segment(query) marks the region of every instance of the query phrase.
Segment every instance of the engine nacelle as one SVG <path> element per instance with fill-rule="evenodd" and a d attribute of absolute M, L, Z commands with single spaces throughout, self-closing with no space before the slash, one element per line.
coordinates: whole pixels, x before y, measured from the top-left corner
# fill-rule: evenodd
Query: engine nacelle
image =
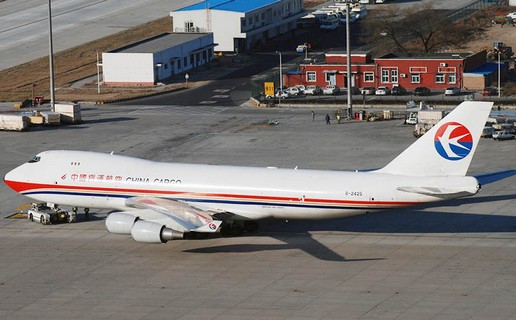
<path fill-rule="evenodd" d="M 109 232 L 119 234 L 131 234 L 134 223 L 140 219 L 138 217 L 124 212 L 114 212 L 109 214 L 106 219 L 105 224 Z"/>
<path fill-rule="evenodd" d="M 137 220 L 134 224 L 131 230 L 131 235 L 135 241 L 139 242 L 152 243 L 165 243 L 169 240 L 178 239 L 183 239 L 183 233 L 166 227 L 164 225 L 153 222 L 141 220 Z"/>

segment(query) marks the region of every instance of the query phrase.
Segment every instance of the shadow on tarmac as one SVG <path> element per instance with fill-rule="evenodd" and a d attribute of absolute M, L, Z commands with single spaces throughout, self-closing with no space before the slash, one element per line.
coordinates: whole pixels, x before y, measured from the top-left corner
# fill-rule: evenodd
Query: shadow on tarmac
<path fill-rule="evenodd" d="M 251 235 L 257 237 L 272 237 L 285 243 L 283 244 L 240 244 L 198 248 L 184 251 L 192 253 L 249 253 L 262 251 L 299 249 L 320 260 L 339 262 L 383 260 L 385 258 L 369 258 L 347 259 L 327 247 L 312 237 L 311 232 L 341 232 L 391 234 L 432 234 L 455 233 L 516 233 L 516 216 L 507 216 L 487 214 L 473 214 L 422 210 L 426 208 L 431 208 L 436 205 L 440 207 L 455 207 L 466 204 L 472 204 L 502 201 L 508 201 L 516 199 L 516 194 L 509 195 L 489 196 L 460 199 L 398 210 L 390 210 L 338 219 L 300 221 L 266 220 L 261 223 L 261 231 Z"/>

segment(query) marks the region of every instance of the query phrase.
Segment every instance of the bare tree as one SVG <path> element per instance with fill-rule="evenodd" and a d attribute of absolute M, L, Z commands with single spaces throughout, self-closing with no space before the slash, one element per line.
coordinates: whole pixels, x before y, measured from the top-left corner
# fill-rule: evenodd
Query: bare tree
<path fill-rule="evenodd" d="M 374 41 L 382 38 L 395 47 L 397 51 L 404 52 L 433 52 L 441 50 L 451 44 L 455 44 L 460 40 L 460 36 L 456 31 L 460 30 L 454 28 L 454 24 L 446 15 L 444 11 L 434 10 L 430 2 L 421 6 L 401 10 L 398 6 L 391 6 L 380 9 L 371 17 L 368 27 L 371 32 L 369 40 Z"/>

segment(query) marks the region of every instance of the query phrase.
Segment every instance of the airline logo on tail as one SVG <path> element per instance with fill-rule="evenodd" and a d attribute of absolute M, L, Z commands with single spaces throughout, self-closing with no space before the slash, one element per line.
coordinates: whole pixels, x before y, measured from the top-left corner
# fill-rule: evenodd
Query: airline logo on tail
<path fill-rule="evenodd" d="M 454 161 L 463 159 L 471 152 L 473 145 L 473 140 L 470 131 L 462 124 L 455 122 L 449 122 L 442 125 L 437 131 L 434 137 L 434 144 L 437 151 L 443 158 Z"/>

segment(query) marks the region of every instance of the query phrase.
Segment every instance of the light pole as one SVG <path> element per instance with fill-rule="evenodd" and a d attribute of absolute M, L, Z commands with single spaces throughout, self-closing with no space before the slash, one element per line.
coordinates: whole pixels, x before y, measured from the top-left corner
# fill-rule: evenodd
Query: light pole
<path fill-rule="evenodd" d="M 49 31 L 49 58 L 50 80 L 50 84 L 51 106 L 51 110 L 54 111 L 55 105 L 55 94 L 54 77 L 53 56 L 53 49 L 52 28 L 51 6 L 51 0 L 49 0 L 48 3 L 48 9 Z"/>
<path fill-rule="evenodd" d="M 279 56 L 279 78 L 280 76 L 279 83 L 279 87 L 280 85 L 279 91 L 280 89 L 278 96 L 278 105 L 280 104 L 281 96 L 281 91 L 283 88 L 283 82 L 282 65 L 282 54 L 280 51 L 276 51 L 276 52 Z"/>
<path fill-rule="evenodd" d="M 500 90 L 501 92 L 501 83 L 500 85 L 501 79 L 501 64 L 500 51 L 498 48 L 497 52 L 498 50 L 498 97 L 499 99 L 501 95 Z"/>
<path fill-rule="evenodd" d="M 350 42 L 350 24 L 349 22 L 350 16 L 349 12 L 350 8 L 349 3 L 350 2 L 346 1 L 346 39 L 347 73 L 347 96 L 348 114 L 348 118 L 351 119 L 352 117 L 352 112 L 351 83 L 351 65 Z"/>

